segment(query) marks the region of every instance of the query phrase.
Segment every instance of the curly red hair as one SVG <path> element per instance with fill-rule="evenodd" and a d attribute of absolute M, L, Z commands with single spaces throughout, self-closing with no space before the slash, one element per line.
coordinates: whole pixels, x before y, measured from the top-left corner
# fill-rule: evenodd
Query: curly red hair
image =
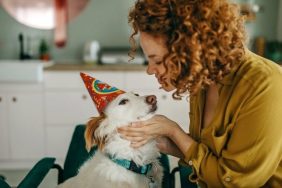
<path fill-rule="evenodd" d="M 204 88 L 211 84 L 219 81 L 231 71 L 232 67 L 242 59 L 245 53 L 244 46 L 245 41 L 244 18 L 241 16 L 237 5 L 231 3 L 226 0 L 137 0 L 129 14 L 129 22 L 134 30 L 130 37 L 131 47 L 130 55 L 132 58 L 137 46 L 134 37 L 139 32 L 145 32 L 153 36 L 165 38 L 168 53 L 164 58 L 164 64 L 166 71 L 171 73 L 171 83 L 176 87 L 176 91 L 172 94 L 174 98 L 181 98 L 181 95 L 188 91 L 192 95 L 197 93 L 200 88 Z"/>

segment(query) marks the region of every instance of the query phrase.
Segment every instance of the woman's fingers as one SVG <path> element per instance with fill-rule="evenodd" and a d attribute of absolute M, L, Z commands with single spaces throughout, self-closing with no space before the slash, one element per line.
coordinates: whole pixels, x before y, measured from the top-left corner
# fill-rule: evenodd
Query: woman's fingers
<path fill-rule="evenodd" d="M 138 148 L 142 146 L 147 143 L 149 139 L 145 139 L 145 140 L 137 142 L 131 142 L 131 145 L 130 146 L 134 148 Z"/>
<path fill-rule="evenodd" d="M 140 126 L 136 127 L 132 126 L 128 126 L 126 127 L 122 127 L 118 128 L 118 132 L 122 134 L 124 133 L 125 134 L 129 134 L 140 133 L 144 134 L 144 130 L 145 130 L 143 126 L 142 127 Z"/>
<path fill-rule="evenodd" d="M 131 127 L 140 127 L 144 126 L 142 122 L 138 121 L 140 122 L 132 122 L 130 126 Z"/>
<path fill-rule="evenodd" d="M 134 137 L 128 136 L 123 136 L 121 137 L 131 142 L 140 142 L 145 140 L 146 138 L 138 136 Z"/>
<path fill-rule="evenodd" d="M 149 139 L 148 137 L 144 137 L 144 135 L 138 133 L 137 135 L 136 133 L 134 134 L 135 133 L 131 134 L 136 136 L 131 136 L 123 135 L 121 136 L 122 138 L 127 140 L 131 142 L 131 145 L 130 146 L 134 148 L 137 148 L 142 146 L 147 143 Z"/>

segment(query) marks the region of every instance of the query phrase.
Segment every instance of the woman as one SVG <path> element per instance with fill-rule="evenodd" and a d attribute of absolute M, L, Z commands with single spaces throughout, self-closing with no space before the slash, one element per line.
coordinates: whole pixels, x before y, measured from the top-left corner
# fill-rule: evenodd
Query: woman
<path fill-rule="evenodd" d="M 282 187 L 282 70 L 278 65 L 247 50 L 244 44 L 245 38 L 243 24 L 243 19 L 238 12 L 237 7 L 226 0 L 138 0 L 129 15 L 129 21 L 132 25 L 134 31 L 131 37 L 134 53 L 135 45 L 134 36 L 139 32 L 141 46 L 149 62 L 147 72 L 150 75 L 154 74 L 164 91 L 174 91 L 173 96 L 176 99 L 189 93 L 190 103 L 190 119 L 189 134 L 185 133 L 176 122 L 164 116 L 158 115 L 147 121 L 135 123 L 119 130 L 123 137 L 131 141 L 133 147 L 139 147 L 153 138 L 157 138 L 159 148 L 161 152 L 176 156 L 183 160 L 193 168 L 193 174 L 189 180 L 198 182 L 201 187 Z"/>

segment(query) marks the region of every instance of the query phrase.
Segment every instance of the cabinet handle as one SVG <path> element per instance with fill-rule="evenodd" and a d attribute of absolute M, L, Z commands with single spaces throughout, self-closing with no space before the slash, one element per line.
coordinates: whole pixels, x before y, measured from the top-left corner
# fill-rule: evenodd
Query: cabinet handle
<path fill-rule="evenodd" d="M 87 96 L 86 95 L 82 95 L 82 99 L 85 100 L 87 99 Z"/>
<path fill-rule="evenodd" d="M 12 101 L 15 102 L 17 102 L 17 98 L 16 97 L 12 97 Z"/>
<path fill-rule="evenodd" d="M 0 102 L 2 102 L 2 97 L 0 97 Z"/>

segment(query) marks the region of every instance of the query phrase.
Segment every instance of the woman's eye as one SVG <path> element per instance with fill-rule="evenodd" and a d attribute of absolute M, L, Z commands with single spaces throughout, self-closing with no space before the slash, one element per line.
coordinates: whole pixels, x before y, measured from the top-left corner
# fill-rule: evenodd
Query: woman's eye
<path fill-rule="evenodd" d="M 120 105 L 124 105 L 130 100 L 126 99 L 124 99 L 120 101 L 119 104 Z"/>
<path fill-rule="evenodd" d="M 159 61 L 154 64 L 158 65 L 162 64 L 162 61 Z"/>

